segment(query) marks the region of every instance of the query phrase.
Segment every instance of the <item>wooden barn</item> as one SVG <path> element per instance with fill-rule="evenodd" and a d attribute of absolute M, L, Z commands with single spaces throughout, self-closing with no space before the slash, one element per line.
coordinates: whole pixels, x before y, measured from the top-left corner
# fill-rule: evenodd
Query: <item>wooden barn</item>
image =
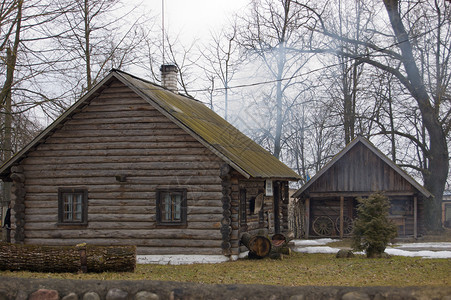
<path fill-rule="evenodd" d="M 341 237 L 351 234 L 353 221 L 356 216 L 357 197 L 366 197 L 375 192 L 382 192 L 389 198 L 391 206 L 389 218 L 398 226 L 398 236 L 402 237 L 411 236 L 416 237 L 424 230 L 423 221 L 423 203 L 429 199 L 432 195 L 366 139 L 360 136 L 350 143 L 312 178 L 293 195 L 301 206 L 304 213 L 304 237 Z"/>
<path fill-rule="evenodd" d="M 443 193 L 442 208 L 442 223 L 443 227 L 447 228 L 451 228 L 451 190 L 445 190 L 444 195 Z"/>
<path fill-rule="evenodd" d="M 104 245 L 136 245 L 139 255 L 193 255 L 235 257 L 240 253 L 240 237 L 244 231 L 253 233 L 263 229 L 275 233 L 287 230 L 288 181 L 296 181 L 301 177 L 200 102 L 165 88 L 118 70 L 112 70 L 108 75 L 30 143 L 0 168 L 0 179 L 12 182 L 12 240 L 16 243 L 48 245 L 73 245 L 81 243 Z M 176 83 L 177 68 L 162 68 L 163 82 Z"/>

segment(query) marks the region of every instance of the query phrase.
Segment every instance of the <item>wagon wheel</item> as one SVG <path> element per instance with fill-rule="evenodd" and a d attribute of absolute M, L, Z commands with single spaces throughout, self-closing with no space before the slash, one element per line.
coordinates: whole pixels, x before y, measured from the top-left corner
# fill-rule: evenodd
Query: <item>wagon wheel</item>
<path fill-rule="evenodd" d="M 352 232 L 353 228 L 353 221 L 350 217 L 346 216 L 344 216 L 343 219 L 343 234 L 346 235 L 350 234 Z M 336 228 L 337 232 L 340 232 L 340 217 L 337 217 L 336 222 Z"/>
<path fill-rule="evenodd" d="M 331 236 L 333 232 L 334 228 L 334 224 L 332 220 L 329 217 L 325 216 L 321 216 L 314 219 L 313 224 L 313 230 L 317 235 L 322 236 Z"/>

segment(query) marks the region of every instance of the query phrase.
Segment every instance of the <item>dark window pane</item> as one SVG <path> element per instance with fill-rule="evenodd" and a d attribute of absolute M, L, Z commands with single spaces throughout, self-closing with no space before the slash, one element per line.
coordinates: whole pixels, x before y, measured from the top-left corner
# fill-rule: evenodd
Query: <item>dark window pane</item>
<path fill-rule="evenodd" d="M 60 189 L 59 194 L 59 210 L 60 214 L 59 219 L 60 222 L 75 223 L 86 223 L 86 208 L 83 206 L 87 205 L 87 195 L 86 191 L 80 190 L 69 190 Z"/>
<path fill-rule="evenodd" d="M 174 191 L 158 191 L 157 205 L 158 213 L 157 221 L 166 224 L 174 223 L 180 225 L 186 223 L 186 192 L 178 190 Z"/>

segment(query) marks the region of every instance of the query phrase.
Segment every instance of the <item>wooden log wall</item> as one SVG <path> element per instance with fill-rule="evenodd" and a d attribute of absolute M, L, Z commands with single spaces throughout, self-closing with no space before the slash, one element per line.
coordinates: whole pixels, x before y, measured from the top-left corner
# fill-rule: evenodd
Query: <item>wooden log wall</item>
<path fill-rule="evenodd" d="M 222 199 L 221 197 L 223 212 L 223 217 L 221 221 L 221 226 L 222 242 L 221 247 L 224 255 L 229 256 L 232 254 L 231 236 L 232 232 L 232 223 L 231 202 L 231 198 L 232 188 L 230 172 L 230 167 L 227 163 L 221 166 L 221 171 L 220 176 L 222 180 Z"/>
<path fill-rule="evenodd" d="M 240 192 L 239 180 L 238 177 L 240 177 L 237 172 L 232 170 L 230 174 L 231 191 L 230 198 L 231 223 L 232 234 L 230 235 L 231 250 L 232 255 L 238 255 L 240 252 L 240 222 L 239 218 Z"/>
<path fill-rule="evenodd" d="M 26 194 L 25 183 L 25 176 L 23 172 L 23 168 L 20 166 L 13 166 L 11 169 L 11 174 L 10 176 L 13 183 L 11 190 L 11 206 L 14 213 L 11 213 L 11 223 L 13 229 L 12 231 L 13 237 L 12 242 L 19 243 L 23 243 L 25 236 L 24 232 L 25 230 L 25 198 Z"/>
<path fill-rule="evenodd" d="M 246 189 L 246 206 L 247 228 L 246 232 L 250 233 L 252 235 L 256 235 L 262 229 L 270 230 L 274 226 L 268 223 L 268 214 L 272 214 L 273 210 L 273 197 L 264 196 L 263 201 L 263 222 L 260 220 L 261 216 L 259 213 L 254 213 L 251 209 L 250 201 L 253 197 L 254 199 L 260 194 L 264 194 L 265 180 L 249 179 L 239 179 L 239 185 L 240 189 Z"/>
<path fill-rule="evenodd" d="M 281 190 L 281 194 L 282 198 L 280 202 L 282 215 L 281 217 L 282 221 L 281 223 L 282 229 L 281 227 L 281 232 L 288 232 L 289 230 L 288 220 L 289 212 L 288 214 L 289 198 L 289 189 L 288 182 L 283 180 L 280 184 Z"/>
<path fill-rule="evenodd" d="M 237 220 L 237 232 L 239 236 L 246 232 L 253 236 L 261 234 L 263 232 L 266 234 L 275 234 L 274 221 L 274 196 L 264 196 L 265 190 L 265 180 L 259 179 L 246 179 L 242 177 L 239 177 L 238 183 L 235 188 L 237 190 L 236 197 L 232 200 L 235 204 L 234 208 L 236 209 L 237 216 L 238 218 L 239 206 L 239 189 L 246 189 L 246 226 L 239 226 L 239 220 Z M 263 200 L 262 211 L 259 213 L 254 213 L 251 209 L 250 200 L 259 196 L 259 195 L 263 196 Z M 242 244 L 238 252 L 244 252 L 248 249 Z"/>
<path fill-rule="evenodd" d="M 53 245 L 72 245 L 85 242 L 89 244 L 106 245 L 136 245 L 138 254 L 222 254 L 221 245 L 223 241 L 220 230 L 223 213 L 220 167 L 224 162 L 144 100 L 122 84 L 116 81 L 58 127 L 45 142 L 37 146 L 22 163 L 26 180 L 25 217 L 25 243 Z M 187 228 L 159 228 L 156 223 L 156 188 L 187 188 Z M 58 191 L 59 187 L 78 187 L 88 189 L 88 226 L 58 226 Z M 125 178 L 123 182 L 117 181 L 116 176 Z"/>

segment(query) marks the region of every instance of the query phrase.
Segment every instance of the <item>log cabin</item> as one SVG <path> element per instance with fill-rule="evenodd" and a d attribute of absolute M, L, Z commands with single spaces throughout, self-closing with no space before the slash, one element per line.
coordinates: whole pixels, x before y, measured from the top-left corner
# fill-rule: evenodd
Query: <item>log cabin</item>
<path fill-rule="evenodd" d="M 305 237 L 342 237 L 351 234 L 353 221 L 356 216 L 357 197 L 366 197 L 376 192 L 382 192 L 390 199 L 390 211 L 389 218 L 398 226 L 398 237 L 416 237 L 424 231 L 423 215 L 424 203 L 433 195 L 417 182 L 386 156 L 370 142 L 362 136 L 358 136 L 350 143 L 305 184 L 293 194 L 304 213 L 304 227 L 302 231 Z"/>
<path fill-rule="evenodd" d="M 202 255 L 206 262 L 208 257 L 231 259 L 237 257 L 244 248 L 240 246 L 240 237 L 245 231 L 254 234 L 260 230 L 277 233 L 288 229 L 288 182 L 301 179 L 296 173 L 199 101 L 177 93 L 176 68 L 170 65 L 162 67 L 162 81 L 168 88 L 155 84 L 119 70 L 113 70 L 91 90 L 73 105 L 23 149 L 0 167 L 0 176 L 3 181 L 12 183 L 11 199 L 13 228 L 11 234 L 13 243 L 48 245 L 72 245 L 83 243 L 98 245 L 136 245 L 138 255 L 163 256 L 186 255 Z"/>

